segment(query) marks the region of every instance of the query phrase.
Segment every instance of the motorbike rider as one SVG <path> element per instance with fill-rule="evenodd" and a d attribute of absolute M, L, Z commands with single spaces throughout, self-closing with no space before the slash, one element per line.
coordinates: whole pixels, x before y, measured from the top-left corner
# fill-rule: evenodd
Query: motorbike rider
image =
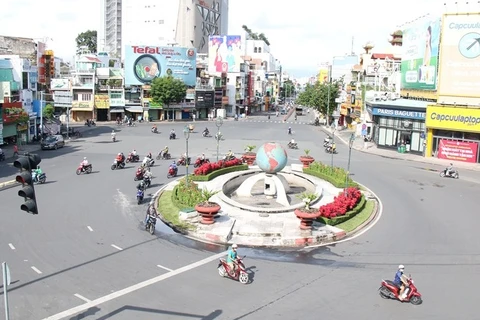
<path fill-rule="evenodd" d="M 176 137 L 176 134 L 174 129 L 171 129 L 170 134 L 170 136 Z"/>
<path fill-rule="evenodd" d="M 292 130 L 291 127 L 288 127 L 288 134 L 292 134 Z"/>
<path fill-rule="evenodd" d="M 203 163 L 204 162 L 206 158 L 204 153 L 202 153 L 202 155 L 200 157 L 200 161 Z"/>
<path fill-rule="evenodd" d="M 291 147 L 295 147 L 296 145 L 296 143 L 294 139 L 292 138 L 290 142 L 289 143 L 290 148 Z"/>
<path fill-rule="evenodd" d="M 41 166 L 37 166 L 37 169 L 33 169 L 32 172 L 32 180 L 34 181 L 43 173 L 40 167 Z"/>
<path fill-rule="evenodd" d="M 177 165 L 175 161 L 173 161 L 171 165 L 170 164 L 169 169 L 171 169 L 175 171 L 175 174 L 178 170 Z"/>
<path fill-rule="evenodd" d="M 229 272 L 232 277 L 236 274 L 235 273 L 237 266 L 237 258 L 238 260 L 237 252 L 238 246 L 237 244 L 233 244 L 231 248 L 227 253 L 227 261 L 226 261 L 229 267 Z"/>
<path fill-rule="evenodd" d="M 82 170 L 84 170 L 89 164 L 88 159 L 87 161 L 87 157 L 84 157 L 82 163 L 81 161 Z"/>
<path fill-rule="evenodd" d="M 146 186 L 145 182 L 142 179 L 137 186 L 137 188 L 136 186 L 137 190 L 140 190 L 145 191 L 147 187 Z"/>
<path fill-rule="evenodd" d="M 131 153 L 132 157 L 133 158 L 137 157 L 137 152 L 134 148 Z"/>
<path fill-rule="evenodd" d="M 158 131 L 156 124 L 155 123 L 152 127 L 152 129 L 151 129 L 153 133 L 157 133 Z"/>
<path fill-rule="evenodd" d="M 399 265 L 393 282 L 398 286 L 400 287 L 400 291 L 398 295 L 399 300 L 401 301 L 405 298 L 403 295 L 404 292 L 408 284 L 406 277 L 404 274 L 404 265 Z"/>
<path fill-rule="evenodd" d="M 209 131 L 207 127 L 206 126 L 203 132 L 205 135 L 209 135 Z"/>
<path fill-rule="evenodd" d="M 167 153 L 168 155 L 169 150 L 168 146 L 165 146 L 164 149 L 163 148 L 160 152 L 160 156 L 162 157 L 166 157 Z"/>
<path fill-rule="evenodd" d="M 111 136 L 112 138 L 112 140 L 116 138 L 116 135 L 115 130 L 112 130 Z"/>
<path fill-rule="evenodd" d="M 226 160 L 229 160 L 234 158 L 235 157 L 233 152 L 230 150 L 229 150 L 225 157 Z"/>
<path fill-rule="evenodd" d="M 451 164 L 446 168 L 446 175 L 452 175 L 455 171 L 453 167 L 453 163 L 449 163 Z"/>
<path fill-rule="evenodd" d="M 154 222 L 157 219 L 158 215 L 153 206 L 149 206 L 149 209 L 148 207 L 145 219 L 145 224 L 147 224 L 149 219 L 149 217 L 151 217 L 155 219 Z M 155 224 L 155 222 L 153 223 Z"/>
<path fill-rule="evenodd" d="M 123 162 L 123 158 L 124 158 L 122 154 L 123 153 L 118 153 L 115 159 L 118 165 L 119 164 Z"/>

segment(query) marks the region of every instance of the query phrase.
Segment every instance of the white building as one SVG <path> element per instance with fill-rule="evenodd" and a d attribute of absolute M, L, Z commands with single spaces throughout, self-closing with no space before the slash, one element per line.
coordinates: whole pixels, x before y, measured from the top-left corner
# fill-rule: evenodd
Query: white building
<path fill-rule="evenodd" d="M 228 34 L 228 0 L 174 0 L 159 2 L 155 0 L 102 0 L 102 16 L 101 29 L 98 34 L 99 50 L 110 52 L 112 56 L 121 52 L 124 58 L 124 49 L 126 45 L 138 45 L 161 46 L 173 45 L 185 47 L 196 47 L 198 53 L 208 53 L 208 36 L 218 34 Z"/>
<path fill-rule="evenodd" d="M 276 66 L 276 62 L 274 57 L 270 51 L 270 47 L 262 40 L 245 40 L 245 55 L 250 57 L 254 60 L 261 60 L 264 73 L 265 72 L 272 72 L 276 71 L 277 67 Z"/>

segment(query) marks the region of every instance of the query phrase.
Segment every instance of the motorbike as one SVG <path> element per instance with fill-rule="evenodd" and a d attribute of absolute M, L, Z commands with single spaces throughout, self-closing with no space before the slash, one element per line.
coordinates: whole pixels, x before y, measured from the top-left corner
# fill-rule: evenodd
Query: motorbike
<path fill-rule="evenodd" d="M 225 259 L 221 258 L 217 267 L 219 275 L 222 277 L 228 277 L 234 280 L 238 280 L 239 282 L 243 284 L 247 284 L 249 281 L 249 276 L 247 272 L 243 263 L 243 260 L 245 257 L 241 258 L 237 258 L 237 267 L 235 272 L 236 273 L 232 275 L 229 269 L 230 269 Z"/>
<path fill-rule="evenodd" d="M 46 175 L 45 173 L 41 173 L 41 174 L 37 176 L 36 174 L 32 179 L 33 182 L 39 184 L 44 184 L 46 181 Z"/>
<path fill-rule="evenodd" d="M 147 230 L 153 235 L 155 230 L 156 220 L 156 216 L 150 215 L 149 214 L 145 228 L 145 230 Z"/>
<path fill-rule="evenodd" d="M 142 165 L 147 167 L 151 167 L 155 164 L 155 160 L 151 158 L 147 157 L 145 157 L 142 162 Z"/>
<path fill-rule="evenodd" d="M 137 193 L 136 196 L 137 200 L 137 204 L 140 205 L 142 202 L 144 198 L 144 190 L 140 189 L 137 189 Z"/>
<path fill-rule="evenodd" d="M 96 123 L 92 120 L 86 120 L 84 125 L 88 126 L 88 127 L 92 126 L 96 126 Z"/>
<path fill-rule="evenodd" d="M 169 138 L 170 140 L 174 139 L 172 140 L 176 139 L 176 134 L 174 133 L 170 133 Z"/>
<path fill-rule="evenodd" d="M 186 164 L 186 159 L 183 157 L 181 158 L 177 161 L 177 166 L 181 166 L 179 165 L 185 166 L 187 163 Z M 189 166 L 191 163 L 191 159 L 189 156 L 187 160 L 188 163 Z"/>
<path fill-rule="evenodd" d="M 209 159 L 205 158 L 206 159 L 197 158 L 194 164 L 194 168 L 195 168 L 199 167 L 205 163 L 209 163 L 210 162 Z"/>
<path fill-rule="evenodd" d="M 138 168 L 135 174 L 134 181 L 143 180 L 144 176 L 144 171 L 139 168 L 139 170 Z"/>
<path fill-rule="evenodd" d="M 205 137 L 211 137 L 210 133 L 208 133 L 210 132 L 205 130 L 202 132 L 202 136 Z"/>
<path fill-rule="evenodd" d="M 445 177 L 457 179 L 459 178 L 459 174 L 457 170 L 455 169 L 448 170 L 448 167 L 440 172 L 440 177 Z"/>
<path fill-rule="evenodd" d="M 125 167 L 125 162 L 121 161 L 119 161 L 116 159 L 114 159 L 114 161 L 112 165 L 111 166 L 111 170 L 122 169 Z"/>
<path fill-rule="evenodd" d="M 2 151 L 2 153 L 0 153 L 0 161 L 4 161 L 5 159 L 5 155 Z"/>
<path fill-rule="evenodd" d="M 228 156 L 230 155 L 226 155 L 225 157 L 224 155 L 224 161 L 228 161 L 236 159 L 236 157 L 232 155 Z"/>
<path fill-rule="evenodd" d="M 338 153 L 336 149 L 337 148 L 332 148 L 331 144 L 330 146 L 329 144 L 326 148 L 325 146 L 325 152 L 331 154 L 336 154 Z"/>
<path fill-rule="evenodd" d="M 399 300 L 400 287 L 396 285 L 393 281 L 387 280 L 382 280 L 380 288 L 378 290 L 381 297 L 385 299 L 392 299 Z M 404 293 L 405 298 L 401 302 L 409 302 L 415 305 L 421 305 L 422 301 L 421 295 L 414 284 L 414 280 L 409 277 L 407 281 L 408 285 Z"/>
<path fill-rule="evenodd" d="M 167 179 L 168 178 L 176 177 L 178 172 L 178 168 L 169 167 L 167 175 Z"/>
<path fill-rule="evenodd" d="M 159 152 L 156 158 L 156 160 L 162 160 L 160 159 L 167 160 L 171 159 L 171 157 L 170 153 L 165 153 L 161 151 L 162 152 Z"/>
<path fill-rule="evenodd" d="M 288 145 L 287 145 L 289 149 L 298 149 L 298 147 L 297 143 L 293 143 L 289 142 Z"/>
<path fill-rule="evenodd" d="M 151 130 L 152 133 L 159 133 L 158 129 L 155 127 L 154 126 Z"/>
<path fill-rule="evenodd" d="M 314 124 L 315 126 L 319 126 L 320 124 L 320 122 L 318 118 L 316 118 Z"/>
<path fill-rule="evenodd" d="M 140 159 L 139 155 L 134 155 L 131 153 L 129 153 L 126 159 L 126 161 L 127 163 L 132 162 L 136 162 L 140 161 Z"/>
<path fill-rule="evenodd" d="M 131 127 L 135 127 L 136 125 L 136 123 L 132 121 L 130 122 L 128 122 L 127 126 Z"/>
<path fill-rule="evenodd" d="M 116 142 L 116 136 L 112 136 L 112 142 Z"/>
<path fill-rule="evenodd" d="M 145 176 L 144 175 L 143 180 L 145 187 L 146 188 L 150 187 L 151 183 L 151 178 L 149 176 Z"/>
<path fill-rule="evenodd" d="M 326 147 L 332 143 L 331 139 L 332 141 L 331 137 L 326 137 L 324 140 L 323 146 Z"/>
<path fill-rule="evenodd" d="M 80 164 L 76 171 L 76 174 L 79 175 L 82 173 L 89 174 L 92 172 L 92 166 L 93 165 L 89 164 L 85 166 L 84 166 L 81 164 Z"/>

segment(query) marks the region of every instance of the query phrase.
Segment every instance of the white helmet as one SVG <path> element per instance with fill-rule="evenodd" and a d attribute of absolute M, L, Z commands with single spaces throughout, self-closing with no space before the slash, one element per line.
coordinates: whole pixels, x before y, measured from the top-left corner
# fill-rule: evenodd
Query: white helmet
<path fill-rule="evenodd" d="M 84 157 L 84 160 L 87 160 L 87 157 Z"/>
<path fill-rule="evenodd" d="M 165 146 L 165 149 L 169 148 L 167 147 L 169 146 Z"/>
<path fill-rule="evenodd" d="M 235 249 L 239 247 L 238 246 L 237 244 L 233 244 L 232 247 L 233 248 Z"/>
<path fill-rule="evenodd" d="M 399 265 L 398 268 L 399 270 L 403 270 L 405 268 L 404 265 Z"/>

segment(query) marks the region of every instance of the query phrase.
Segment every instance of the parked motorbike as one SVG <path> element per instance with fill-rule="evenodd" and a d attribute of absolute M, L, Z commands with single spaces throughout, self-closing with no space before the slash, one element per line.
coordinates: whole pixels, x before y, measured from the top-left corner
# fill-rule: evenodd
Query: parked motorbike
<path fill-rule="evenodd" d="M 228 277 L 232 279 L 237 280 L 241 283 L 246 285 L 249 281 L 249 276 L 247 272 L 243 263 L 243 260 L 245 257 L 242 258 L 238 258 L 237 261 L 237 266 L 234 274 L 231 274 L 229 266 L 226 261 L 225 259 L 221 258 L 217 267 L 219 275 L 222 277 Z"/>
<path fill-rule="evenodd" d="M 32 181 L 35 183 L 40 184 L 44 184 L 46 181 L 46 175 L 45 173 L 41 173 L 41 174 L 37 176 L 38 175 L 34 175 L 32 178 Z"/>
<path fill-rule="evenodd" d="M 155 160 L 151 158 L 147 157 L 145 157 L 142 162 L 142 166 L 148 167 L 152 167 L 155 163 Z"/>
<path fill-rule="evenodd" d="M 297 143 L 293 143 L 289 142 L 288 145 L 287 145 L 289 149 L 298 149 L 298 147 Z"/>
<path fill-rule="evenodd" d="M 392 299 L 399 300 L 400 287 L 393 282 L 389 280 L 382 280 L 381 286 L 378 290 L 381 297 L 385 299 Z M 418 305 L 422 303 L 421 295 L 414 284 L 414 280 L 409 277 L 407 281 L 408 285 L 404 293 L 404 298 L 401 302 L 409 302 L 415 305 Z"/>
<path fill-rule="evenodd" d="M 186 159 L 184 157 L 180 158 L 177 162 L 177 166 L 181 166 L 179 165 L 185 166 L 186 164 Z M 191 159 L 189 156 L 187 161 L 188 163 L 189 166 L 191 163 Z"/>
<path fill-rule="evenodd" d="M 209 163 L 210 162 L 209 159 L 205 158 L 206 159 L 197 158 L 194 164 L 194 168 L 195 168 L 199 167 L 205 163 Z"/>
<path fill-rule="evenodd" d="M 167 175 L 167 178 L 171 178 L 176 177 L 178 172 L 178 168 L 169 167 Z"/>
<path fill-rule="evenodd" d="M 89 174 L 92 172 L 92 168 L 93 169 L 91 164 L 84 166 L 81 163 L 80 165 L 76 170 L 76 174 L 79 175 L 82 173 Z"/>
<path fill-rule="evenodd" d="M 136 162 L 140 161 L 140 158 L 138 154 L 134 156 L 132 153 L 129 153 L 126 159 L 126 161 L 127 163 L 132 162 Z"/>
<path fill-rule="evenodd" d="M 111 170 L 122 169 L 125 167 L 125 162 L 121 161 L 119 161 L 116 159 L 114 159 L 114 161 L 112 165 L 111 166 Z"/>
<path fill-rule="evenodd" d="M 174 133 L 170 133 L 169 138 L 171 140 L 177 139 L 176 138 L 176 134 Z"/>
<path fill-rule="evenodd" d="M 136 196 L 137 200 L 137 204 L 140 205 L 142 202 L 144 198 L 144 190 L 140 189 L 137 189 L 137 193 Z"/>
<path fill-rule="evenodd" d="M 440 177 L 445 177 L 457 179 L 459 178 L 459 174 L 457 170 L 452 168 L 453 169 L 448 170 L 448 168 L 446 168 L 440 172 Z"/>
<path fill-rule="evenodd" d="M 171 159 L 171 157 L 170 153 L 167 153 L 159 152 L 156 158 L 156 160 L 167 160 Z"/>
<path fill-rule="evenodd" d="M 149 231 L 151 235 L 152 234 L 153 235 L 155 231 L 156 220 L 157 220 L 156 216 L 150 215 L 149 214 L 148 219 L 145 228 L 145 230 Z"/>
<path fill-rule="evenodd" d="M 138 168 L 135 174 L 134 181 L 142 180 L 144 177 L 144 171 L 140 168 Z"/>

